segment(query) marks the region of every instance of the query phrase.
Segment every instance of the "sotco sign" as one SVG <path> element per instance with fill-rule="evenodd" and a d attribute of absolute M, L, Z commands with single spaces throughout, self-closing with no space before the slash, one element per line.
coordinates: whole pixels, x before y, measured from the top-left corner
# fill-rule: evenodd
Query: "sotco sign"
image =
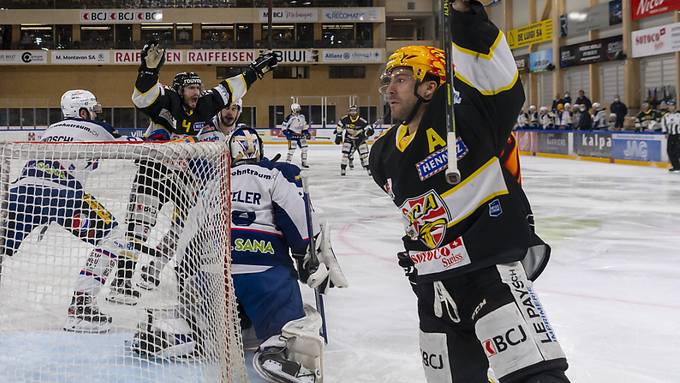
<path fill-rule="evenodd" d="M 680 0 L 632 0 L 632 19 L 636 20 L 676 10 L 680 10 Z"/>
<path fill-rule="evenodd" d="M 680 51 L 680 23 L 666 25 L 640 30 L 632 33 L 632 49 L 633 57 L 642 57 L 675 52 Z"/>

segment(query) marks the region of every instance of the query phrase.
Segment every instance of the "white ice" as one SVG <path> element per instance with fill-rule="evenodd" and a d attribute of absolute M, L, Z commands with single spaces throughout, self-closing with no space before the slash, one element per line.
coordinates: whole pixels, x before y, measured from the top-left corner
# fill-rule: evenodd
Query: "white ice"
<path fill-rule="evenodd" d="M 538 232 L 553 248 L 552 262 L 534 286 L 571 364 L 567 374 L 573 382 L 608 382 L 643 383 L 680 381 L 680 372 L 675 366 L 680 345 L 680 253 L 680 175 L 670 174 L 664 169 L 529 157 L 522 157 L 524 187 L 533 206 Z M 345 177 L 339 177 L 340 147 L 315 144 L 309 154 L 311 169 L 305 171 L 310 181 L 312 198 L 319 213 L 333 228 L 333 246 L 350 283 L 349 289 L 331 289 L 325 300 L 330 342 L 325 355 L 325 383 L 409 383 L 425 381 L 419 355 L 416 300 L 394 257 L 400 249 L 403 230 L 400 214 L 389 198 L 375 185 L 355 159 L 355 168 Z M 31 381 L 38 381 L 40 370 L 61 360 L 47 344 L 36 354 L 28 355 L 20 352 L 27 345 L 17 345 L 6 337 L 0 340 L 0 377 L 14 368 L 10 363 L 38 361 Z M 121 333 L 96 339 L 98 335 L 87 335 L 92 339 L 87 358 L 104 359 L 110 347 L 124 347 Z M 267 145 L 267 156 L 285 152 L 284 145 Z M 304 299 L 313 304 L 311 289 L 303 287 Z M 65 337 L 56 324 L 50 339 Z M 34 339 L 40 344 L 40 331 L 23 339 Z M 121 375 L 113 381 L 128 382 L 134 380 Z M 126 205 L 116 207 L 121 215 Z M 23 377 L 32 375 L 29 366 Z M 294 161 L 299 163 L 299 150 Z M 79 264 L 69 266 L 77 270 Z"/>
<path fill-rule="evenodd" d="M 620 382 L 625 383 L 679 382 L 680 373 L 676 366 L 680 347 L 680 174 L 669 174 L 665 169 L 524 156 L 522 160 L 524 187 L 533 206 L 538 233 L 552 245 L 552 261 L 535 286 L 570 364 L 567 374 L 573 382 Z M 416 300 L 395 260 L 395 254 L 400 248 L 403 229 L 399 212 L 388 198 L 358 166 L 345 177 L 339 177 L 339 147 L 311 148 L 309 175 L 312 197 L 317 207 L 334 228 L 333 246 L 351 284 L 347 290 L 332 290 L 326 298 L 330 343 L 327 349 L 325 364 L 328 382 L 425 382 L 419 357 Z M 282 147 L 270 147 L 270 152 L 284 152 Z"/>

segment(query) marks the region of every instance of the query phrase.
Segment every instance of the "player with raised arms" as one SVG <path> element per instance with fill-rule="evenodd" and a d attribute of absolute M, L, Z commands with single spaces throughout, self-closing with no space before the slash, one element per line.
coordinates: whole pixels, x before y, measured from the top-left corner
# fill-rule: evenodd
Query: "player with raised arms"
<path fill-rule="evenodd" d="M 566 358 L 531 283 L 547 263 L 547 254 L 531 251 L 548 248 L 534 245 L 533 221 L 526 197 L 519 183 L 519 173 L 512 174 L 512 150 L 508 139 L 524 100 L 524 94 L 514 59 L 502 32 L 490 22 L 482 4 L 477 1 L 457 0 L 444 6 L 454 8 L 450 20 L 452 36 L 446 36 L 445 44 L 453 44 L 453 65 L 447 68 L 444 51 L 435 47 L 409 46 L 399 48 L 389 58 L 383 76 L 381 92 L 386 96 L 393 118 L 400 121 L 373 144 L 369 160 L 373 178 L 399 208 L 406 223 L 404 241 L 405 251 L 398 254 L 399 263 L 405 269 L 417 297 L 422 361 L 427 382 L 485 382 L 489 366 L 501 382 L 546 383 L 568 383 Z M 457 141 L 455 153 L 462 181 L 454 187 L 447 182 L 445 171 L 448 164 L 446 134 L 446 76 L 454 76 L 455 90 L 451 104 L 455 109 Z"/>

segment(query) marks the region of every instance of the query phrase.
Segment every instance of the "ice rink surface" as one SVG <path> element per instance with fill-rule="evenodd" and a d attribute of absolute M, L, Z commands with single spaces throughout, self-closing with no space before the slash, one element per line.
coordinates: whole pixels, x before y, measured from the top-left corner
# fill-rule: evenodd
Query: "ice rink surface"
<path fill-rule="evenodd" d="M 674 367 L 680 347 L 680 175 L 670 174 L 664 169 L 529 157 L 522 157 L 524 186 L 533 207 L 538 232 L 553 248 L 552 262 L 534 286 L 571 364 L 567 373 L 573 382 L 669 383 L 680 381 L 680 371 Z M 309 154 L 311 168 L 305 172 L 309 179 L 313 201 L 320 216 L 331 224 L 334 249 L 349 281 L 350 289 L 332 289 L 326 297 L 329 339 L 325 359 L 325 383 L 406 383 L 425 382 L 419 355 L 416 300 L 394 256 L 400 250 L 403 228 L 400 214 L 389 198 L 373 182 L 355 159 L 356 168 L 340 178 L 340 146 L 313 145 Z M 48 319 L 58 324 L 52 332 L 43 337 L 39 331 L 20 338 L 0 337 L 0 377 L 13 377 L 12 372 L 19 363 L 30 381 L 40 381 L 40 370 L 56 363 L 65 371 L 72 370 L 64 355 L 50 352 L 53 347 L 80 341 L 59 330 L 67 302 L 67 295 L 58 300 L 64 306 Z M 130 334 L 112 333 L 105 336 L 90 335 L 84 359 L 107 363 L 107 371 L 116 372 L 116 382 L 135 382 L 114 359 Z M 117 216 L 124 216 L 126 187 L 120 186 L 120 206 L 114 206 Z M 285 152 L 285 145 L 268 145 L 265 150 L 268 157 Z M 115 192 L 102 185 L 98 194 L 107 199 L 113 199 Z M 28 353 L 24 342 L 32 339 L 41 351 Z M 168 374 L 187 383 L 193 381 L 177 371 L 169 370 Z M 312 290 L 302 287 L 306 301 L 313 304 Z M 112 381 L 91 374 L 88 381 Z M 44 313 L 27 312 L 27 316 L 43 317 Z M 105 303 L 104 310 L 114 311 L 115 307 Z M 70 266 L 76 272 L 81 262 Z M 299 150 L 293 161 L 299 164 Z"/>
<path fill-rule="evenodd" d="M 524 187 L 533 207 L 538 233 L 553 246 L 552 261 L 534 286 L 571 364 L 567 374 L 573 382 L 667 383 L 680 381 L 680 372 L 674 367 L 680 347 L 680 174 L 670 174 L 664 169 L 534 157 L 522 157 Z M 403 232 L 400 214 L 391 201 L 358 166 L 345 177 L 339 177 L 340 148 L 336 146 L 312 146 L 309 156 L 311 168 L 308 172 L 313 202 L 320 213 L 333 227 L 333 246 L 351 285 L 349 289 L 331 291 L 326 298 L 330 343 L 327 349 L 325 363 L 327 382 L 372 382 L 399 383 L 425 382 L 419 357 L 416 300 L 395 259 Z M 267 146 L 268 155 L 284 153 L 285 147 Z M 299 162 L 299 150 L 294 161 Z"/>

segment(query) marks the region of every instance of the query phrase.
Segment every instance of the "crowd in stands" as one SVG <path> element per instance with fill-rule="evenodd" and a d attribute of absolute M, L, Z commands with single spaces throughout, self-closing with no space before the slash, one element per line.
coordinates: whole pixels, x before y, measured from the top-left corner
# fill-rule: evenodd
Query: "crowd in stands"
<path fill-rule="evenodd" d="M 542 106 L 538 108 L 534 105 L 529 106 L 528 110 L 523 109 L 517 119 L 515 129 L 568 130 L 608 130 L 617 131 L 624 130 L 624 123 L 629 111 L 627 106 L 616 96 L 608 108 L 599 102 L 592 102 L 585 94 L 584 90 L 579 90 L 577 99 L 572 104 L 572 98 L 567 91 L 563 97 L 557 95 L 550 106 Z M 640 111 L 634 118 L 634 125 L 628 129 L 638 132 L 649 131 L 661 131 L 661 118 L 667 112 L 669 103 L 675 105 L 675 100 L 668 97 L 663 100 L 650 99 L 643 103 Z"/>

